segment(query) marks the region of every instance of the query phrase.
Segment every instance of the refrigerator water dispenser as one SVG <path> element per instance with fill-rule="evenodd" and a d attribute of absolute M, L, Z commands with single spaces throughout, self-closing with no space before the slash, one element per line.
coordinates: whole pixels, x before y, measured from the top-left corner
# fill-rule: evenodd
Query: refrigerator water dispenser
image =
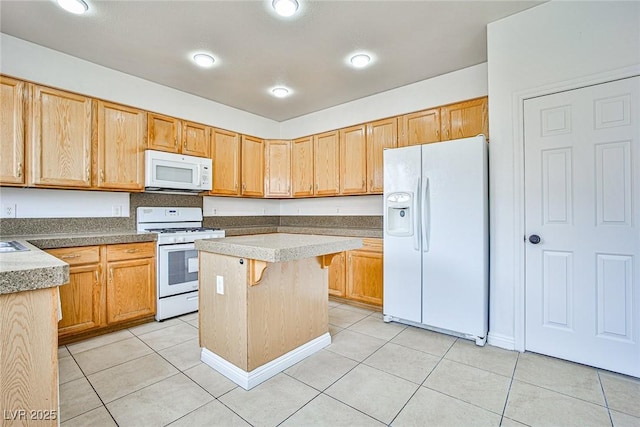
<path fill-rule="evenodd" d="M 406 192 L 396 192 L 388 195 L 386 199 L 386 205 L 387 233 L 392 236 L 398 236 L 400 237 L 413 235 L 414 232 L 413 227 L 413 194 Z"/>

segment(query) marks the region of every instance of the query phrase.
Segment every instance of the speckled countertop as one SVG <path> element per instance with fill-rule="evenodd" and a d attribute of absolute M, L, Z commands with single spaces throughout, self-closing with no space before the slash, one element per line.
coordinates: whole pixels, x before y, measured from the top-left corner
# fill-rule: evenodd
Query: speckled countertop
<path fill-rule="evenodd" d="M 255 234 L 278 233 L 302 234 L 315 235 L 340 236 L 367 238 L 383 238 L 383 233 L 381 229 L 351 228 L 323 227 L 284 226 L 247 226 L 243 227 L 230 227 L 224 228 L 227 237 L 234 236 L 238 236 Z"/>
<path fill-rule="evenodd" d="M 41 249 L 48 249 L 70 247 L 87 246 L 107 244 L 129 243 L 157 241 L 157 234 L 153 233 L 138 233 L 134 231 L 123 231 L 121 232 L 108 232 L 96 233 L 68 234 L 34 235 L 14 236 L 2 236 L 3 240 L 11 239 L 13 240 L 17 239 L 24 240 Z"/>
<path fill-rule="evenodd" d="M 340 252 L 355 249 L 362 247 L 362 238 L 326 236 L 303 234 L 275 233 L 250 235 L 213 239 L 197 240 L 195 244 L 197 250 L 243 258 L 254 259 L 269 262 L 283 262 Z"/>
<path fill-rule="evenodd" d="M 16 240 L 21 244 L 29 249 L 29 251 L 0 253 L 0 294 L 6 294 L 31 290 L 40 289 L 63 285 L 69 281 L 69 265 L 66 263 L 52 256 L 23 240 L 11 239 L 7 240 Z"/>

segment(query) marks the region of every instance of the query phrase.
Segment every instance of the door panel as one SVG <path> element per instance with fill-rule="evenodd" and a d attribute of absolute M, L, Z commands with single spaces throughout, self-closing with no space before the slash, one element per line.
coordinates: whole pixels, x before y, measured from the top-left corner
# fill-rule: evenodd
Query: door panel
<path fill-rule="evenodd" d="M 640 230 L 632 212 L 640 212 L 640 172 L 632 166 L 640 164 L 640 116 L 630 114 L 640 103 L 640 78 L 636 77 L 532 99 L 524 101 L 525 133 L 525 221 L 527 235 L 538 234 L 541 239 L 539 244 L 526 243 L 526 349 L 635 376 L 640 376 Z"/>

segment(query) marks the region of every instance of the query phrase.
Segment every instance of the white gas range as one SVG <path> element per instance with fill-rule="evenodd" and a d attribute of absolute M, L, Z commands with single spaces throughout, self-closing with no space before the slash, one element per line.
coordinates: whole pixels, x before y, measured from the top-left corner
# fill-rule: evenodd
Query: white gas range
<path fill-rule="evenodd" d="M 202 209 L 190 207 L 177 208 L 173 207 L 137 207 L 137 233 L 153 232 L 158 234 L 157 247 L 157 301 L 156 320 L 161 320 L 198 310 L 198 252 L 195 248 L 194 240 L 226 237 L 224 230 L 202 227 Z"/>

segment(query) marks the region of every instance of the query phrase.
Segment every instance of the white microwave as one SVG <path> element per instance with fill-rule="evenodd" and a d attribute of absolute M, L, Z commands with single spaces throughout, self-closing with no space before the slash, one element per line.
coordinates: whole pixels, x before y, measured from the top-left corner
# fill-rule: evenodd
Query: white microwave
<path fill-rule="evenodd" d="M 212 159 L 178 154 L 151 150 L 145 150 L 145 191 L 166 191 L 197 192 L 208 191 L 212 189 Z"/>

